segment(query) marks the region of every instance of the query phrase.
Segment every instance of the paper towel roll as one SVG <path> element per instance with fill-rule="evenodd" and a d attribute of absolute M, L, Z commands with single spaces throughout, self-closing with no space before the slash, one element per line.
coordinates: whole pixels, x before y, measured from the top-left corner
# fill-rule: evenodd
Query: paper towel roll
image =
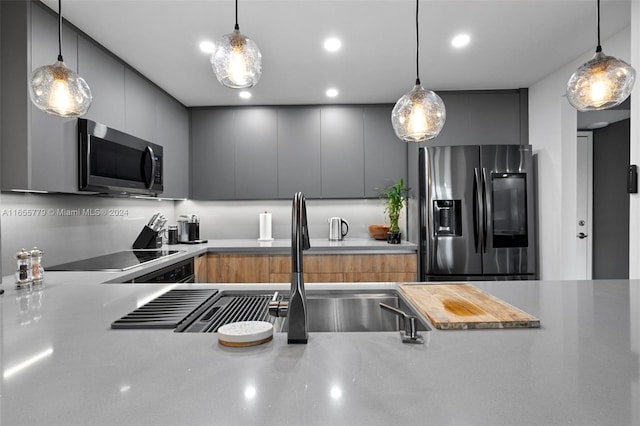
<path fill-rule="evenodd" d="M 259 240 L 272 240 L 272 218 L 271 213 L 265 212 L 260 214 L 260 233 Z"/>

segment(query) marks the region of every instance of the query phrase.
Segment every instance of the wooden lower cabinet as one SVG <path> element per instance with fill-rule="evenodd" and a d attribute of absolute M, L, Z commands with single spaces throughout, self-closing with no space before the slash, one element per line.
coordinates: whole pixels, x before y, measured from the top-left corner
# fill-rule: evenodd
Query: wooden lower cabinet
<path fill-rule="evenodd" d="M 208 256 L 208 272 L 209 282 L 216 283 L 256 283 L 269 282 L 269 255 L 233 254 L 216 254 Z"/>
<path fill-rule="evenodd" d="M 205 283 L 209 281 L 208 272 L 208 254 L 202 254 L 194 258 L 194 265 L 195 283 Z"/>
<path fill-rule="evenodd" d="M 305 254 L 303 260 L 304 282 L 404 282 L 417 280 L 417 254 Z M 291 257 L 287 255 L 220 254 L 209 254 L 208 259 L 208 281 L 216 283 L 286 283 L 291 281 Z"/>

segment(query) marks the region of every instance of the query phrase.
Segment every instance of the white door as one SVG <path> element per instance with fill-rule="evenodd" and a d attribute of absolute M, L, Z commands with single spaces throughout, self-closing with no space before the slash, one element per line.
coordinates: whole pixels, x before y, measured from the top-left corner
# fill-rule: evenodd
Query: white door
<path fill-rule="evenodd" d="M 593 149 L 593 137 L 592 132 L 585 132 L 579 131 L 577 138 L 577 206 L 576 231 L 576 279 L 592 279 L 592 209 L 593 187 L 593 161 L 592 157 Z"/>

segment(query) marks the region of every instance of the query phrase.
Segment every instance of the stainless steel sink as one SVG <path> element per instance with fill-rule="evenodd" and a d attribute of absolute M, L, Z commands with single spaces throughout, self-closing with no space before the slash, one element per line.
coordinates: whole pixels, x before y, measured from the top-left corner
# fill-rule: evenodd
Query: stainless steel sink
<path fill-rule="evenodd" d="M 407 315 L 418 317 L 418 329 L 423 331 L 430 330 L 429 326 L 421 320 L 412 307 L 396 292 L 371 292 L 343 290 L 331 291 L 307 291 L 307 311 L 309 332 L 366 332 L 397 331 L 405 329 L 399 317 L 380 308 L 380 302 L 404 311 Z M 286 318 L 281 330 L 286 332 Z"/>
<path fill-rule="evenodd" d="M 417 330 L 426 331 L 431 329 L 426 322 L 397 291 L 335 290 L 307 290 L 307 311 L 309 332 L 376 332 L 404 330 L 404 324 L 400 317 L 380 308 L 381 303 L 400 309 L 410 316 L 416 316 Z M 268 304 L 274 293 L 261 291 L 222 291 L 209 302 L 190 315 L 183 324 L 176 329 L 177 332 L 213 332 L 226 323 L 249 320 L 260 320 L 273 322 L 276 332 L 287 332 L 287 318 L 276 318 L 268 315 Z M 287 300 L 280 294 L 279 300 Z"/>

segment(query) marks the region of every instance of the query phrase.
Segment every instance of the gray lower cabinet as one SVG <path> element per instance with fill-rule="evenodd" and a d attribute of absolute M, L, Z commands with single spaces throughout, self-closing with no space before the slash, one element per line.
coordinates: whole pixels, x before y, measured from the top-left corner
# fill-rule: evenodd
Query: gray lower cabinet
<path fill-rule="evenodd" d="M 235 199 L 235 151 L 233 109 L 196 109 L 191 111 L 191 197 L 197 200 L 230 200 Z"/>
<path fill-rule="evenodd" d="M 365 197 L 375 197 L 379 196 L 380 189 L 390 185 L 402 178 L 406 181 L 407 177 L 407 144 L 396 137 L 391 124 L 391 113 L 393 105 L 373 106 L 364 108 L 364 138 L 365 142 L 364 153 L 365 187 Z"/>
<path fill-rule="evenodd" d="M 271 108 L 247 108 L 234 110 L 234 129 L 233 136 L 235 140 L 235 199 L 273 199 L 278 198 L 278 117 L 276 110 Z"/>
<path fill-rule="evenodd" d="M 278 197 L 286 199 L 293 197 L 296 192 L 301 192 L 307 197 L 318 198 L 322 196 L 321 186 L 320 113 L 320 108 L 278 108 Z"/>
<path fill-rule="evenodd" d="M 78 72 L 87 82 L 91 89 L 93 97 L 92 104 L 85 118 L 99 122 L 113 128 L 123 131 L 125 130 L 125 67 L 123 63 L 100 47 L 84 37 L 80 36 L 78 40 Z"/>
<path fill-rule="evenodd" d="M 365 195 L 364 170 L 364 134 L 363 111 L 362 107 L 338 107 L 322 107 L 321 112 L 321 127 L 320 131 L 321 141 L 321 181 L 323 198 L 359 198 Z"/>
<path fill-rule="evenodd" d="M 156 132 L 153 141 L 163 146 L 164 189 L 160 197 L 165 198 L 189 198 L 189 114 L 187 109 L 177 101 L 165 94 L 158 92 L 155 101 Z"/>

